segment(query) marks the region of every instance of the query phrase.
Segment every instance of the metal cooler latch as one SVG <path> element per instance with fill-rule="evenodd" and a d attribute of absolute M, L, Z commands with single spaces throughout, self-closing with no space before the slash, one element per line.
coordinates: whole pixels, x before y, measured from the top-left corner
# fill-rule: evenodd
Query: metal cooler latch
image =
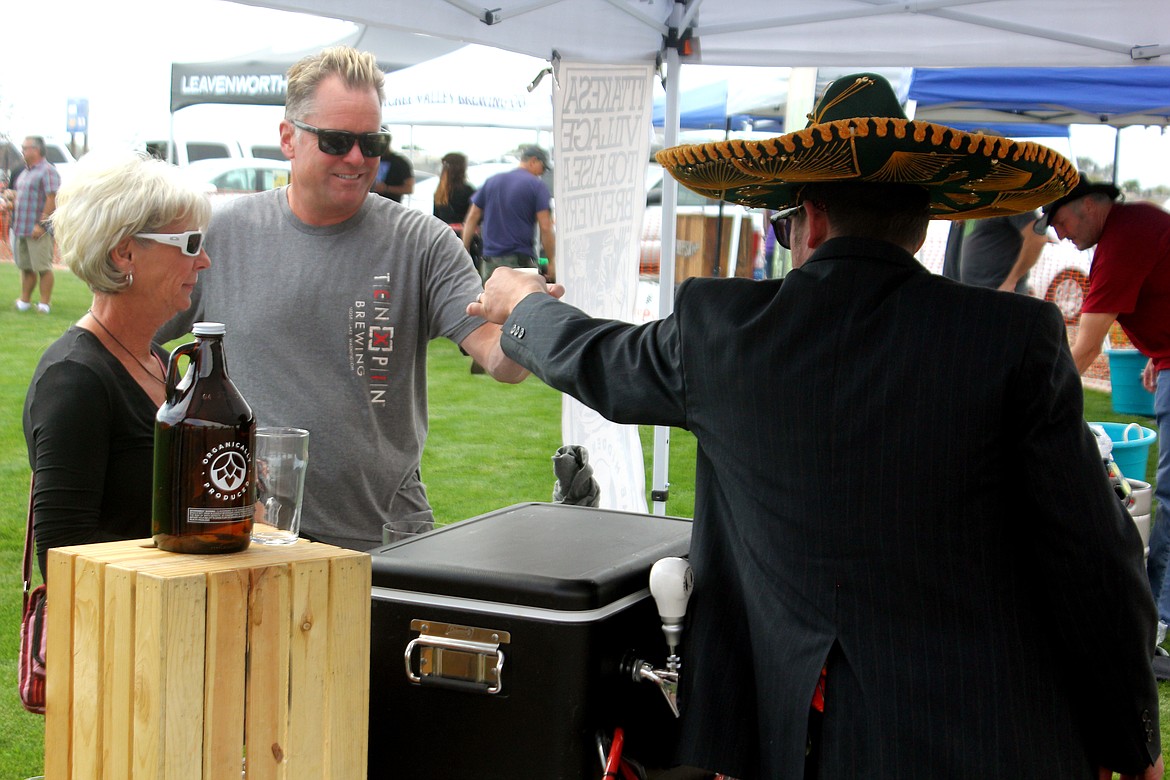
<path fill-rule="evenodd" d="M 502 669 L 505 657 L 500 645 L 510 643 L 510 632 L 418 619 L 413 619 L 409 628 L 420 633 L 405 646 L 404 658 L 406 675 L 412 683 L 436 685 L 475 693 L 498 694 L 502 688 Z M 412 662 L 417 647 L 418 673 L 413 669 Z"/>

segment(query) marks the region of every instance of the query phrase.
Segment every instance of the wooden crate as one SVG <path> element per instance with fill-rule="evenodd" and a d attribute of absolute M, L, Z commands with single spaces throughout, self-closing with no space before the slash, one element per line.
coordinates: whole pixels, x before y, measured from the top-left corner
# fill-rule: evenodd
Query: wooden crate
<path fill-rule="evenodd" d="M 729 261 L 736 260 L 735 276 L 752 278 L 754 257 L 752 253 L 753 227 L 750 221 L 746 218 L 741 221 L 737 258 L 733 258 L 730 252 L 735 216 L 722 217 L 722 232 L 719 236 L 718 254 L 715 247 L 720 218 L 701 214 L 682 214 L 677 219 L 675 281 L 679 282 L 691 277 L 713 277 L 718 257 L 718 276 L 726 278 Z"/>
<path fill-rule="evenodd" d="M 220 780 L 244 777 L 250 780 L 353 780 L 366 774 L 369 694 L 370 559 L 367 554 L 304 541 L 288 547 L 253 545 L 239 554 L 189 555 L 159 551 L 148 539 L 52 549 L 48 555 L 49 588 L 45 776 L 48 780 Z"/>

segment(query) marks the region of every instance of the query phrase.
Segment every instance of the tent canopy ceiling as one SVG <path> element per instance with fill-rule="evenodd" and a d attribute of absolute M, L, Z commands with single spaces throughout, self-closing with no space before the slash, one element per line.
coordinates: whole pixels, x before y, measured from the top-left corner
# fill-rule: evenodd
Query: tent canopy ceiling
<path fill-rule="evenodd" d="M 608 62 L 655 58 L 665 37 L 692 37 L 696 51 L 688 61 L 711 64 L 797 66 L 951 66 L 996 64 L 1006 66 L 1120 66 L 1170 60 L 1170 4 L 1162 0 L 1111 0 L 1106 9 L 1099 0 L 820 0 L 817 4 L 785 5 L 769 0 L 739 0 L 735 3 L 709 0 L 498 0 L 490 10 L 466 0 L 247 0 L 248 4 L 340 18 L 373 26 L 416 32 L 493 46 L 548 59 L 554 50 L 568 58 Z M 667 23 L 676 12 L 680 21 L 673 25 Z"/>

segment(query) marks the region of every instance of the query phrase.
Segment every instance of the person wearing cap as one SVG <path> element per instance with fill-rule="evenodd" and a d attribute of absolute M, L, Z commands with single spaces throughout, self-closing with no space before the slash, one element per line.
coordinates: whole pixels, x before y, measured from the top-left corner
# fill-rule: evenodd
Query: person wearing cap
<path fill-rule="evenodd" d="M 1044 147 L 906 119 L 889 83 L 875 74 L 854 74 L 829 85 L 804 129 L 763 141 L 734 140 L 666 149 L 657 158 L 682 184 L 703 195 L 779 211 L 772 223 L 779 241 L 792 249 L 794 270 L 782 280 L 688 279 L 678 288 L 673 315 L 642 326 L 594 318 L 555 299 L 563 290 L 529 274 L 499 268 L 468 311 L 503 325 L 503 351 L 548 383 L 617 422 L 683 427 L 697 438 L 696 494 L 690 558 L 695 578 L 683 635 L 678 762 L 738 778 L 1095 778 L 1116 769 L 1128 777 L 1161 777 L 1157 689 L 1150 662 L 1156 620 L 1136 529 L 1111 490 L 1092 436 L 1082 417 L 1082 391 L 1057 307 L 1037 299 L 964 285 L 931 273 L 914 259 L 931 217 L 976 218 L 1024 212 L 1065 193 L 1077 180 L 1071 163 Z"/>
<path fill-rule="evenodd" d="M 483 241 L 482 277 L 486 280 L 497 267 L 538 268 L 538 256 L 534 250 L 534 236 L 539 227 L 541 254 L 548 262 L 546 273 L 550 280 L 555 279 L 555 237 L 550 208 L 551 196 L 541 176 L 552 167 L 547 151 L 538 146 L 524 146 L 520 152 L 520 163 L 516 169 L 490 177 L 472 197 L 471 206 L 464 220 L 463 243 L 470 253 L 471 243 L 478 230 Z"/>
<path fill-rule="evenodd" d="M 1154 405 L 1159 447 L 1156 493 L 1159 508 L 1151 532 L 1147 571 L 1159 611 L 1161 639 L 1170 620 L 1170 579 L 1165 575 L 1170 557 L 1170 444 L 1170 364 L 1170 214 L 1150 203 L 1119 203 L 1120 191 L 1114 184 L 1081 180 L 1071 192 L 1045 206 L 1037 229 L 1044 232 L 1050 226 L 1061 240 L 1067 239 L 1082 251 L 1095 246 L 1089 277 L 1089 284 L 1072 353 L 1079 372 L 1083 374 L 1097 358 L 1115 320 L 1132 343 L 1148 360 L 1142 374 L 1143 385 L 1155 395 Z"/>

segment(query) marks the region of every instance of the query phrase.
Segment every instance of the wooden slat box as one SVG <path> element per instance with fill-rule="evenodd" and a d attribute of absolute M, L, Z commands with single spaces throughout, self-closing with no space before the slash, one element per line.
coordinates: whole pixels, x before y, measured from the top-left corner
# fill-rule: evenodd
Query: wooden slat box
<path fill-rule="evenodd" d="M 47 579 L 49 584 L 45 772 L 46 780 L 235 780 L 354 780 L 366 777 L 369 693 L 370 561 L 368 554 L 305 541 L 285 547 L 253 545 L 239 554 L 191 555 L 159 551 L 149 539 L 52 549 L 49 553 Z"/>

